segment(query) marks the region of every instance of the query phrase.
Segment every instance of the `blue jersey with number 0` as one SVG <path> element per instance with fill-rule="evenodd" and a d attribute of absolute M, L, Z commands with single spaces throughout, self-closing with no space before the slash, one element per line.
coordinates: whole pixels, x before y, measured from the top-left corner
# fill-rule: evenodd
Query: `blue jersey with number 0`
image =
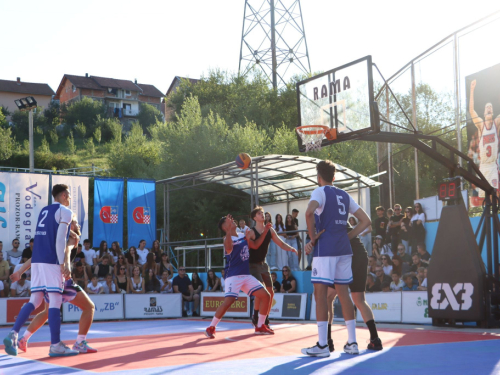
<path fill-rule="evenodd" d="M 242 237 L 232 237 L 233 243 L 233 249 L 231 253 L 225 255 L 226 257 L 225 278 L 242 275 L 250 275 L 249 264 L 249 249 L 248 244 L 244 236 Z"/>

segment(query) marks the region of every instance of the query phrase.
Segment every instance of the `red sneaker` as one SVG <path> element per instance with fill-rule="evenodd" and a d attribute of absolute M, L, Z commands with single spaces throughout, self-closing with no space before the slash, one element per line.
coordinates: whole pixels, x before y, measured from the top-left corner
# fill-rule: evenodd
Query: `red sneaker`
<path fill-rule="evenodd" d="M 255 334 L 258 335 L 274 335 L 274 331 L 270 330 L 267 326 L 263 324 L 261 327 L 259 327 L 255 328 Z"/>
<path fill-rule="evenodd" d="M 270 331 L 274 334 L 274 330 L 268 325 L 266 325 L 267 329 Z"/>
<path fill-rule="evenodd" d="M 205 334 L 208 338 L 213 339 L 215 338 L 215 327 L 211 326 L 210 326 L 206 329 Z"/>

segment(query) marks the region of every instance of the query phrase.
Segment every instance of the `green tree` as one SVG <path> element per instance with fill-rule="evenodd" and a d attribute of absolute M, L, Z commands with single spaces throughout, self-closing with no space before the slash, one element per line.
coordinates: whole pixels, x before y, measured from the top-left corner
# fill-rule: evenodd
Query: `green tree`
<path fill-rule="evenodd" d="M 0 160 L 4 160 L 9 159 L 12 155 L 15 147 L 15 143 L 13 137 L 12 139 L 11 129 L 2 127 L 0 125 Z M 0 117 L 4 115 L 0 113 Z"/>
<path fill-rule="evenodd" d="M 99 145 L 101 142 L 101 128 L 99 127 L 95 129 L 94 134 L 94 138 Z"/>
<path fill-rule="evenodd" d="M 60 105 L 59 103 L 55 101 L 51 101 L 48 107 L 43 112 L 44 117 L 47 119 L 47 124 L 48 124 L 55 127 L 56 126 L 60 123 Z"/>
<path fill-rule="evenodd" d="M 99 115 L 104 116 L 106 112 L 106 108 L 103 102 L 86 97 L 83 97 L 82 100 L 73 103 L 69 105 L 63 104 L 61 107 L 61 114 L 63 121 L 66 125 L 66 132 L 69 133 L 77 123 L 81 123 L 85 125 L 87 131 L 86 136 L 92 136 L 96 126 L 96 121 Z"/>
<path fill-rule="evenodd" d="M 66 139 L 66 144 L 68 149 L 68 153 L 71 155 L 75 155 L 77 149 L 74 140 L 73 133 L 74 132 L 70 131 L 69 135 Z"/>
<path fill-rule="evenodd" d="M 76 133 L 79 138 L 83 139 L 85 138 L 87 133 L 87 129 L 85 125 L 81 122 L 78 122 L 75 127 L 75 129 Z"/>
<path fill-rule="evenodd" d="M 49 137 L 51 144 L 56 145 L 58 142 L 59 138 L 56 130 L 54 129 L 52 130 L 50 130 L 48 134 L 49 134 Z"/>
<path fill-rule="evenodd" d="M 137 119 L 146 134 L 150 136 L 148 128 L 152 125 L 159 121 L 163 121 L 163 114 L 155 107 L 149 104 L 145 103 L 140 103 L 140 110 L 137 116 Z"/>
<path fill-rule="evenodd" d="M 41 144 L 37 151 L 44 154 L 50 154 L 51 152 L 49 144 L 45 137 L 43 137 L 42 140 Z"/>
<path fill-rule="evenodd" d="M 84 140 L 84 144 L 87 151 L 92 157 L 95 155 L 95 148 L 94 143 L 92 138 L 87 138 L 89 139 Z"/>
<path fill-rule="evenodd" d="M 100 128 L 101 136 L 102 140 L 106 142 L 109 141 L 119 139 L 121 142 L 121 134 L 123 126 L 117 118 L 106 118 L 99 115 L 96 120 L 96 130 Z"/>
<path fill-rule="evenodd" d="M 29 138 L 29 112 L 16 110 L 11 117 L 11 121 L 14 125 L 12 129 L 16 139 L 20 141 Z M 33 112 L 33 126 L 34 134 L 42 134 L 46 131 L 49 131 L 53 129 L 53 127 L 48 125 L 47 119 L 43 115 L 43 107 L 37 107 L 37 110 Z"/>

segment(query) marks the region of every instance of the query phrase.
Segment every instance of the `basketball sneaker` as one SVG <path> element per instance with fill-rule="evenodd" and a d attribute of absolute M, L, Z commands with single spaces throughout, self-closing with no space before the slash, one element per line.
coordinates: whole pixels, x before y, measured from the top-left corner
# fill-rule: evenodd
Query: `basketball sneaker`
<path fill-rule="evenodd" d="M 252 325 L 256 328 L 257 328 L 258 322 L 258 315 L 257 317 L 254 313 L 252 316 Z"/>
<path fill-rule="evenodd" d="M 270 330 L 267 326 L 263 324 L 261 327 L 256 327 L 255 330 L 255 334 L 258 335 L 274 335 L 274 331 Z"/>
<path fill-rule="evenodd" d="M 97 350 L 89 346 L 86 340 L 84 340 L 80 343 L 75 343 L 72 348 L 74 350 L 79 352 L 80 353 L 97 353 Z"/>
<path fill-rule="evenodd" d="M 18 352 L 17 347 L 18 335 L 16 332 L 12 331 L 8 334 L 8 336 L 4 338 L 3 342 L 5 346 L 5 349 L 4 347 L 6 353 L 13 356 L 17 356 Z"/>
<path fill-rule="evenodd" d="M 73 356 L 79 354 L 79 352 L 71 349 L 67 346 L 61 341 L 60 342 L 56 344 L 50 345 L 49 356 L 52 357 L 58 357 Z"/>
<path fill-rule="evenodd" d="M 330 352 L 334 352 L 334 346 L 333 341 L 332 339 L 328 339 L 328 344 L 329 350 Z"/>
<path fill-rule="evenodd" d="M 27 348 L 28 340 L 23 336 L 18 342 L 18 348 L 24 352 L 27 352 Z"/>
<path fill-rule="evenodd" d="M 210 326 L 206 329 L 205 334 L 208 338 L 213 339 L 215 338 L 215 327 L 211 326 Z"/>
<path fill-rule="evenodd" d="M 330 355 L 330 351 L 328 345 L 322 346 L 320 346 L 318 342 L 317 342 L 315 346 L 309 348 L 305 348 L 301 350 L 302 354 L 314 357 L 329 357 Z"/>
<path fill-rule="evenodd" d="M 383 349 L 382 344 L 380 338 L 377 337 L 376 339 L 372 340 L 370 338 L 367 348 L 369 350 L 373 350 L 378 351 Z"/>
<path fill-rule="evenodd" d="M 274 330 L 267 324 L 264 325 L 267 327 L 268 331 L 269 329 L 274 335 Z"/>
<path fill-rule="evenodd" d="M 344 347 L 344 352 L 350 354 L 359 354 L 359 351 L 358 347 L 357 342 L 352 342 L 354 343 L 346 343 L 346 345 Z"/>

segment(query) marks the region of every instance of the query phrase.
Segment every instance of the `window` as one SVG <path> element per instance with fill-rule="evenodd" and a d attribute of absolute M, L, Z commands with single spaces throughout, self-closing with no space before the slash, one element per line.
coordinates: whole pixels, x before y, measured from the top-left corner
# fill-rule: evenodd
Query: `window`
<path fill-rule="evenodd" d="M 110 108 L 115 108 L 115 103 L 113 102 L 109 102 L 108 105 Z"/>
<path fill-rule="evenodd" d="M 72 85 L 72 91 L 75 92 L 76 92 L 76 86 L 74 85 Z"/>
<path fill-rule="evenodd" d="M 130 96 L 131 94 L 130 90 L 126 90 L 125 93 L 126 95 Z"/>

